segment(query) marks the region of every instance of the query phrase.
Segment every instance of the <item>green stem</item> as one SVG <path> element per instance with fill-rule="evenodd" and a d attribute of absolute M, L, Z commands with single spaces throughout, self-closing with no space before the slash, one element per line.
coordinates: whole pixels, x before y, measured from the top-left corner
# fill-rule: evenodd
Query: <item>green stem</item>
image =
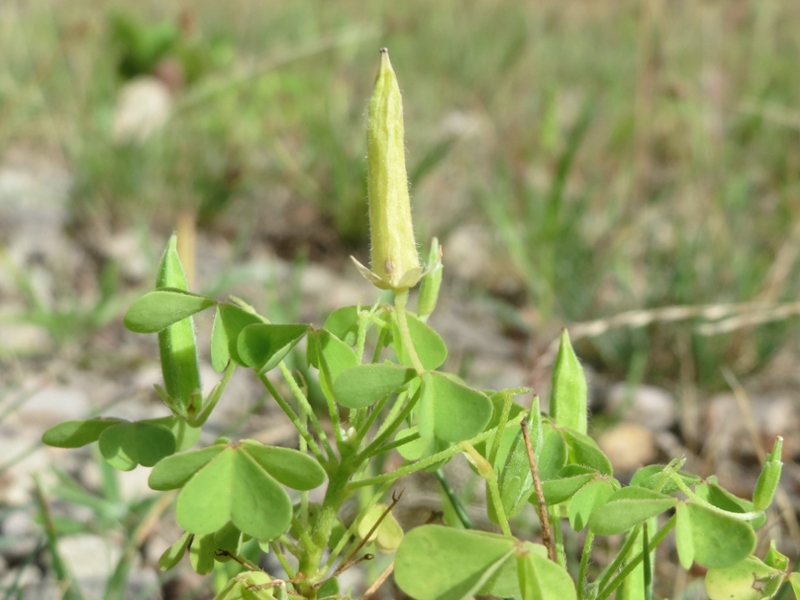
<path fill-rule="evenodd" d="M 298 570 L 306 576 L 306 580 L 300 584 L 298 591 L 307 597 L 312 597 L 315 593 L 314 585 L 319 582 L 325 573 L 320 567 L 325 548 L 327 548 L 339 511 L 351 492 L 346 485 L 355 471 L 349 461 L 340 462 L 336 471 L 329 474 L 329 480 L 325 495 L 317 517 L 314 521 L 310 534 L 311 546 L 306 545 L 304 555 L 300 558 Z"/>
<path fill-rule="evenodd" d="M 448 459 L 465 450 L 459 443 L 445 450 L 409 465 L 406 465 L 392 472 L 373 477 L 351 482 L 348 486 L 349 489 L 355 489 L 363 486 L 381 484 L 387 482 L 392 482 L 401 477 L 425 468 L 437 463 Z M 480 434 L 468 441 L 472 445 L 480 443 L 484 441 L 496 433 L 497 426 Z M 525 414 L 521 414 L 508 422 L 507 426 L 517 426 Z"/>
<path fill-rule="evenodd" d="M 594 533 L 587 529 L 586 537 L 580 563 L 578 581 L 578 600 L 584 600 L 587 583 L 588 569 L 594 538 Z"/>
<path fill-rule="evenodd" d="M 335 459 L 336 455 L 319 420 L 305 395 L 299 386 L 286 365 L 281 361 L 279 368 L 283 376 L 293 393 L 302 410 L 307 414 L 310 421 L 327 452 L 330 459 Z"/>
<path fill-rule="evenodd" d="M 599 588 L 603 588 L 614 575 L 624 562 L 633 548 L 641 529 L 641 525 L 636 525 L 630 532 L 625 542 L 617 555 L 610 565 L 601 573 Z"/>
<path fill-rule="evenodd" d="M 363 360 L 363 355 L 365 350 L 366 340 L 366 336 L 368 328 L 368 324 L 371 322 L 369 318 L 374 307 L 369 311 L 363 311 L 359 308 L 357 312 L 358 316 L 358 328 L 356 348 L 356 355 L 360 364 Z"/>
<path fill-rule="evenodd" d="M 276 542 L 271 542 L 270 546 L 276 556 L 290 579 L 295 577 L 295 572 L 291 567 L 285 555 L 282 551 L 279 544 Z"/>
<path fill-rule="evenodd" d="M 326 465 L 328 461 L 306 427 L 294 412 L 286 401 L 265 374 L 258 374 L 259 379 L 295 427 L 300 435 L 307 443 L 308 447 L 320 463 Z"/>
<path fill-rule="evenodd" d="M 718 514 L 730 517 L 741 521 L 748 522 L 760 517 L 764 511 L 755 511 L 739 513 L 730 512 L 720 508 L 710 503 L 692 491 L 676 473 L 672 473 L 671 478 L 680 489 L 693 501 Z"/>
<path fill-rule="evenodd" d="M 331 422 L 334 432 L 336 443 L 341 455 L 342 449 L 344 443 L 339 412 L 334 398 L 324 394 L 331 419 Z M 333 385 L 333 380 L 327 360 L 323 353 L 320 350 L 319 355 L 320 376 L 326 378 L 326 382 L 332 393 Z"/>
<path fill-rule="evenodd" d="M 444 492 L 451 504 L 457 516 L 465 529 L 475 529 L 474 525 L 461 502 L 458 498 L 455 492 L 446 479 L 441 469 L 436 469 L 435 474 Z"/>
<path fill-rule="evenodd" d="M 406 306 L 409 295 L 408 289 L 396 295 L 395 302 L 395 307 L 397 315 L 398 326 L 403 346 L 412 364 L 418 375 L 424 374 L 426 370 L 422 364 L 416 352 L 408 325 L 406 313 Z"/>
<path fill-rule="evenodd" d="M 607 587 L 601 589 L 596 600 L 606 600 L 623 582 L 644 559 L 645 555 L 653 552 L 675 526 L 677 516 L 673 515 L 652 539 L 648 545 L 628 563 L 618 575 L 609 583 Z"/>
<path fill-rule="evenodd" d="M 381 353 L 384 347 L 384 342 L 388 334 L 389 329 L 384 326 L 380 331 L 373 354 L 371 362 L 373 365 L 379 362 Z"/>
<path fill-rule="evenodd" d="M 383 421 L 376 434 L 376 437 L 382 435 L 386 430 L 391 428 L 397 419 L 397 415 L 402 411 L 405 405 L 405 402 L 408 398 L 408 391 L 403 391 L 398 394 L 391 408 Z"/>
<path fill-rule="evenodd" d="M 383 445 L 384 443 L 408 417 L 421 396 L 421 385 L 416 394 L 407 402 L 405 406 L 390 424 L 372 440 L 372 442 L 358 455 L 357 464 L 359 464 L 368 457 L 375 455 L 375 451 Z"/>
<path fill-rule="evenodd" d="M 371 412 L 367 416 L 363 423 L 357 428 L 356 441 L 354 445 L 356 447 L 360 447 L 361 443 L 378 417 L 385 406 L 388 402 L 391 395 L 387 395 L 387 396 L 378 401 L 372 408 Z"/>
<path fill-rule="evenodd" d="M 367 459 L 382 454 L 417 440 L 420 438 L 420 434 L 416 432 L 405 437 L 383 445 L 370 452 L 368 455 L 363 456 Z"/>
<path fill-rule="evenodd" d="M 554 537 L 554 542 L 556 550 L 557 562 L 559 565 L 566 569 L 567 568 L 566 557 L 561 519 L 558 514 L 559 507 L 555 507 L 550 510 L 550 522 Z"/>
<path fill-rule="evenodd" d="M 303 544 L 308 548 L 315 546 L 308 532 L 307 526 L 304 526 L 296 517 L 292 517 L 292 524 L 298 532 L 298 536 Z"/>
<path fill-rule="evenodd" d="M 510 537 L 512 536 L 501 498 L 496 474 L 490 463 L 468 442 L 461 442 L 461 445 L 477 467 L 478 473 L 486 482 L 492 501 L 498 522 L 504 535 Z"/>
<path fill-rule="evenodd" d="M 325 565 L 320 572 L 324 575 L 330 570 L 337 559 L 341 554 L 350 539 L 355 536 L 360 521 L 357 517 L 353 522 L 332 551 Z M 392 482 L 386 482 L 371 498 L 360 511 L 360 514 L 366 514 L 391 487 Z"/>

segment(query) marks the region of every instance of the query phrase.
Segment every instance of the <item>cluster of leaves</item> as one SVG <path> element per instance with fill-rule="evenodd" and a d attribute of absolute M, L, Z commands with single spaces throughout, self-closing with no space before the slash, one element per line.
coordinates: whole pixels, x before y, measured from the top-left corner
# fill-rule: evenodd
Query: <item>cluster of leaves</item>
<path fill-rule="evenodd" d="M 386 51 L 382 49 L 380 70 L 369 112 L 370 217 L 372 232 L 372 268 L 357 265 L 368 281 L 395 294 L 394 303 L 338 308 L 320 326 L 274 323 L 238 298 L 225 303 L 190 292 L 173 236 L 162 258 L 155 289 L 138 299 L 127 312 L 124 324 L 134 332 L 158 334 L 164 385 L 157 390 L 170 416 L 131 423 L 110 417 L 66 422 L 44 433 L 46 444 L 73 448 L 97 441 L 103 458 L 120 470 L 151 466 L 150 488 L 160 491 L 177 490 L 176 520 L 185 532 L 162 556 L 159 566 L 172 569 L 188 551 L 193 568 L 203 575 L 228 562 L 217 600 L 297 595 L 311 599 L 339 596 L 338 575 L 371 555 L 366 548 L 394 554 L 395 582 L 417 600 L 465 600 L 479 594 L 535 600 L 605 600 L 622 588 L 625 598 L 652 598 L 654 549 L 675 529 L 679 559 L 687 570 L 695 563 L 707 568 L 706 589 L 712 600 L 770 598 L 786 580 L 799 591 L 800 581 L 788 573 L 788 559 L 773 546 L 763 560 L 755 557 L 756 535 L 777 488 L 781 470 L 781 439 L 776 443 L 764 467 L 751 502 L 731 495 L 712 478 L 705 481 L 681 471 L 684 460 L 642 468 L 625 487 L 615 478 L 610 461 L 588 434 L 587 391 L 585 376 L 565 331 L 554 370 L 549 416 L 542 414 L 535 395 L 530 410 L 513 400 L 530 389 L 482 390 L 440 369 L 449 355 L 445 342 L 426 322 L 436 305 L 442 275 L 440 247 L 434 239 L 426 266 L 421 266 L 413 236 L 404 160 L 402 112 L 399 91 Z M 463 530 L 426 524 L 405 535 L 390 513 L 399 496 L 388 507 L 379 503 L 394 481 L 417 470 L 435 470 L 462 452 L 486 484 L 489 518 L 499 525 L 502 535 L 477 531 L 462 517 Z M 220 440 L 196 450 L 202 426 L 216 407 L 236 367 L 251 369 L 299 432 L 299 449 L 268 446 L 254 440 Z M 215 311 L 210 347 L 211 364 L 222 378 L 206 397 L 202 394 L 193 316 L 212 307 Z M 327 432 L 309 400 L 306 381 L 297 378 L 285 362 L 299 354 L 318 379 L 332 433 Z M 590 574 L 589 564 L 595 536 L 623 535 L 625 540 L 613 561 L 597 575 Z M 515 538 L 508 521 L 532 502 L 541 524 L 542 545 Z M 587 531 L 577 579 L 568 572 L 562 527 Z M 262 552 L 275 552 L 289 578 L 276 581 L 257 567 Z M 358 516 L 349 524 L 339 519 L 340 508 L 362 487 Z M 401 468 L 381 473 L 382 458 L 395 449 L 405 458 Z M 421 281 L 416 313 L 408 310 L 409 288 Z M 310 503 L 308 492 L 328 481 L 323 501 Z M 297 490 L 297 503 L 285 488 Z"/>
<path fill-rule="evenodd" d="M 610 461 L 586 433 L 586 381 L 565 333 L 553 377 L 552 418 L 541 414 L 535 397 L 532 412 L 512 400 L 526 389 L 478 390 L 439 369 L 448 357 L 445 342 L 425 321 L 436 302 L 425 290 L 438 290 L 429 280 L 442 276 L 440 267 L 425 275 L 419 315 L 405 311 L 405 301 L 366 308 L 351 306 L 333 311 L 322 328 L 303 324 L 273 324 L 239 299 L 224 303 L 188 292 L 173 237 L 162 259 L 156 289 L 134 302 L 124 321 L 133 332 L 158 332 L 164 378 L 160 394 L 171 416 L 135 422 L 106 418 L 66 422 L 45 432 L 45 443 L 74 448 L 96 441 L 104 458 L 118 470 L 154 466 L 148 483 L 155 490 L 177 490 L 176 519 L 186 533 L 162 556 L 162 568 L 174 567 L 188 549 L 194 569 L 203 574 L 234 556 L 245 574 L 233 576 L 218 597 L 232 598 L 243 593 L 270 595 L 282 586 L 254 570 L 260 553 L 271 548 L 282 555 L 297 594 L 339 594 L 331 566 L 349 543 L 357 551 L 367 543 L 395 555 L 396 580 L 403 590 L 417 599 L 468 598 L 479 593 L 522 598 L 606 598 L 644 570 L 642 581 L 652 582 L 652 552 L 674 527 L 680 561 L 686 569 L 694 562 L 708 568 L 707 589 L 711 598 L 769 598 L 787 577 L 787 559 L 773 547 L 763 561 L 751 554 L 780 475 L 780 442 L 769 457 L 752 502 L 731 495 L 712 478 L 706 481 L 681 471 L 683 460 L 641 468 L 626 487 L 614 478 Z M 501 527 L 504 535 L 427 525 L 404 536 L 386 507 L 377 503 L 390 482 L 418 469 L 434 470 L 462 451 L 486 482 L 489 517 Z M 266 446 L 253 440 L 220 439 L 202 449 L 192 450 L 236 367 L 252 368 L 300 432 L 302 450 Z M 543 528 L 553 527 L 558 541 L 563 518 L 574 531 L 588 530 L 578 587 L 567 571 L 563 549 L 555 540 L 543 545 L 515 539 L 507 521 L 531 503 L 538 509 Z M 302 388 L 283 361 L 305 339 L 306 361 L 316 371 L 334 429 L 333 440 L 327 437 Z M 210 360 L 223 377 L 206 398 L 201 392 L 192 316 L 211 307 L 216 309 Z M 591 582 L 587 568 L 594 536 L 626 535 L 618 557 Z M 368 486 L 376 492 L 348 528 L 337 517 L 342 504 L 358 488 Z M 405 459 L 404 466 L 392 473 L 372 475 L 374 459 L 395 448 Z M 328 479 L 328 488 L 322 505 L 309 504 L 305 493 Z M 285 399 L 267 373 L 279 369 L 296 402 Z M 283 486 L 303 492 L 295 505 Z M 293 570 L 284 553 L 294 554 L 300 566 Z M 374 348 L 370 361 L 363 360 L 369 339 Z M 530 419 L 530 434 L 516 425 Z M 657 518 L 670 515 L 656 532 Z"/>

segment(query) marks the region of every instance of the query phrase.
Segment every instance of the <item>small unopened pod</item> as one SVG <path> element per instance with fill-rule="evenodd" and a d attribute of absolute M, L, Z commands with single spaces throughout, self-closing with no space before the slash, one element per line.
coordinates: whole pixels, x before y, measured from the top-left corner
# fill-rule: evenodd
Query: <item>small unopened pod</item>
<path fill-rule="evenodd" d="M 782 450 L 783 438 L 778 436 L 769 455 L 767 457 L 757 481 L 753 497 L 753 503 L 755 510 L 761 511 L 766 509 L 771 504 L 779 484 L 782 468 L 781 456 Z"/>
<path fill-rule="evenodd" d="M 367 136 L 368 193 L 371 248 L 371 270 L 356 262 L 361 273 L 377 287 L 402 292 L 416 285 L 424 272 L 420 264 L 413 228 L 405 158 L 403 111 L 400 89 L 386 49 L 381 49 L 381 61 L 368 111 Z"/>

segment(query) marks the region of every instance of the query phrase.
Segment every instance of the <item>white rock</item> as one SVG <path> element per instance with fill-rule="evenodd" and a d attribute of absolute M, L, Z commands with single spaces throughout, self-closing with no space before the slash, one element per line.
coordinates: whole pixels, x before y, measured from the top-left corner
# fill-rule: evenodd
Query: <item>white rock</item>
<path fill-rule="evenodd" d="M 105 581 L 110 577 L 117 565 L 122 555 L 122 550 L 120 546 L 101 536 L 90 534 L 78 534 L 59 538 L 58 547 L 61 557 L 72 574 L 79 580 L 101 579 Z"/>
<path fill-rule="evenodd" d="M 51 352 L 53 348 L 53 340 L 42 326 L 21 322 L 3 324 L 2 336 L 0 340 L 0 355 L 23 356 L 41 355 Z"/>
<path fill-rule="evenodd" d="M 608 457 L 615 471 L 630 473 L 638 468 L 651 463 L 657 456 L 653 433 L 649 428 L 636 423 L 622 422 L 604 431 L 598 440 L 598 445 Z"/>
<path fill-rule="evenodd" d="M 491 239 L 486 229 L 479 225 L 473 224 L 467 224 L 459 227 L 447 237 L 443 245 L 444 253 L 444 263 L 447 270 L 466 282 L 472 282 L 489 279 L 492 264 L 490 255 Z"/>
<path fill-rule="evenodd" d="M 612 386 L 608 394 L 608 408 L 611 413 L 619 413 L 621 417 L 627 421 L 639 424 L 654 430 L 662 430 L 671 428 L 676 422 L 678 415 L 677 402 L 671 394 L 660 388 L 648 385 L 639 385 L 630 390 L 627 384 L 621 383 Z"/>
<path fill-rule="evenodd" d="M 112 136 L 115 143 L 122 144 L 143 144 L 155 133 L 163 128 L 170 116 L 172 102 L 169 90 L 165 84 L 153 77 L 140 77 L 130 81 L 121 89 L 115 111 Z"/>
<path fill-rule="evenodd" d="M 13 559 L 20 559 L 28 556 L 35 549 L 38 539 L 41 534 L 41 529 L 35 522 L 31 515 L 27 512 L 23 510 L 16 510 L 3 520 L 0 530 L 4 539 L 13 542 L 2 550 L 4 556 Z"/>
<path fill-rule="evenodd" d="M 41 578 L 41 573 L 35 565 L 29 564 L 18 569 L 14 569 L 8 572 L 0 578 L 0 589 L 5 590 L 15 585 L 19 588 L 25 589 L 34 586 L 40 582 Z"/>
<path fill-rule="evenodd" d="M 86 418 L 91 408 L 89 399 L 83 391 L 74 388 L 61 386 L 48 386 L 38 391 L 25 401 L 16 411 L 16 416 L 22 424 L 34 424 L 44 429 L 67 420 Z"/>
<path fill-rule="evenodd" d="M 118 473 L 121 495 L 125 500 L 138 500 L 155 493 L 151 490 L 148 484 L 148 478 L 152 469 L 141 465 L 132 471 L 122 472 Z"/>
<path fill-rule="evenodd" d="M 103 237 L 102 250 L 119 265 L 121 274 L 132 281 L 141 282 L 151 275 L 148 256 L 143 247 L 141 236 L 132 230 L 128 230 Z"/>

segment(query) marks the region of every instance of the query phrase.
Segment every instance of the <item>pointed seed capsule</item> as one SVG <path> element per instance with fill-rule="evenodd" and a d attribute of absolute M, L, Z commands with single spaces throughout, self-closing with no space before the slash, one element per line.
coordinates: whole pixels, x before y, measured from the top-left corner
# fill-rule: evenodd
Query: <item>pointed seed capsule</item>
<path fill-rule="evenodd" d="M 769 455 L 767 457 L 757 481 L 753 496 L 753 502 L 755 510 L 765 510 L 771 503 L 779 485 L 782 467 L 781 456 L 783 441 L 782 437 L 778 436 Z"/>
<path fill-rule="evenodd" d="M 552 387 L 550 409 L 551 414 L 557 425 L 571 428 L 586 435 L 587 429 L 587 408 L 588 398 L 586 378 L 582 367 L 572 347 L 568 333 L 565 328 L 562 333 L 560 345 L 552 375 Z"/>
<path fill-rule="evenodd" d="M 422 275 L 413 229 L 405 159 L 403 113 L 401 96 L 397 80 L 386 49 L 382 49 L 380 66 L 368 111 L 367 139 L 368 159 L 368 190 L 371 248 L 371 272 L 359 264 L 359 269 L 366 278 L 379 288 L 401 292 L 415 286 Z"/>

